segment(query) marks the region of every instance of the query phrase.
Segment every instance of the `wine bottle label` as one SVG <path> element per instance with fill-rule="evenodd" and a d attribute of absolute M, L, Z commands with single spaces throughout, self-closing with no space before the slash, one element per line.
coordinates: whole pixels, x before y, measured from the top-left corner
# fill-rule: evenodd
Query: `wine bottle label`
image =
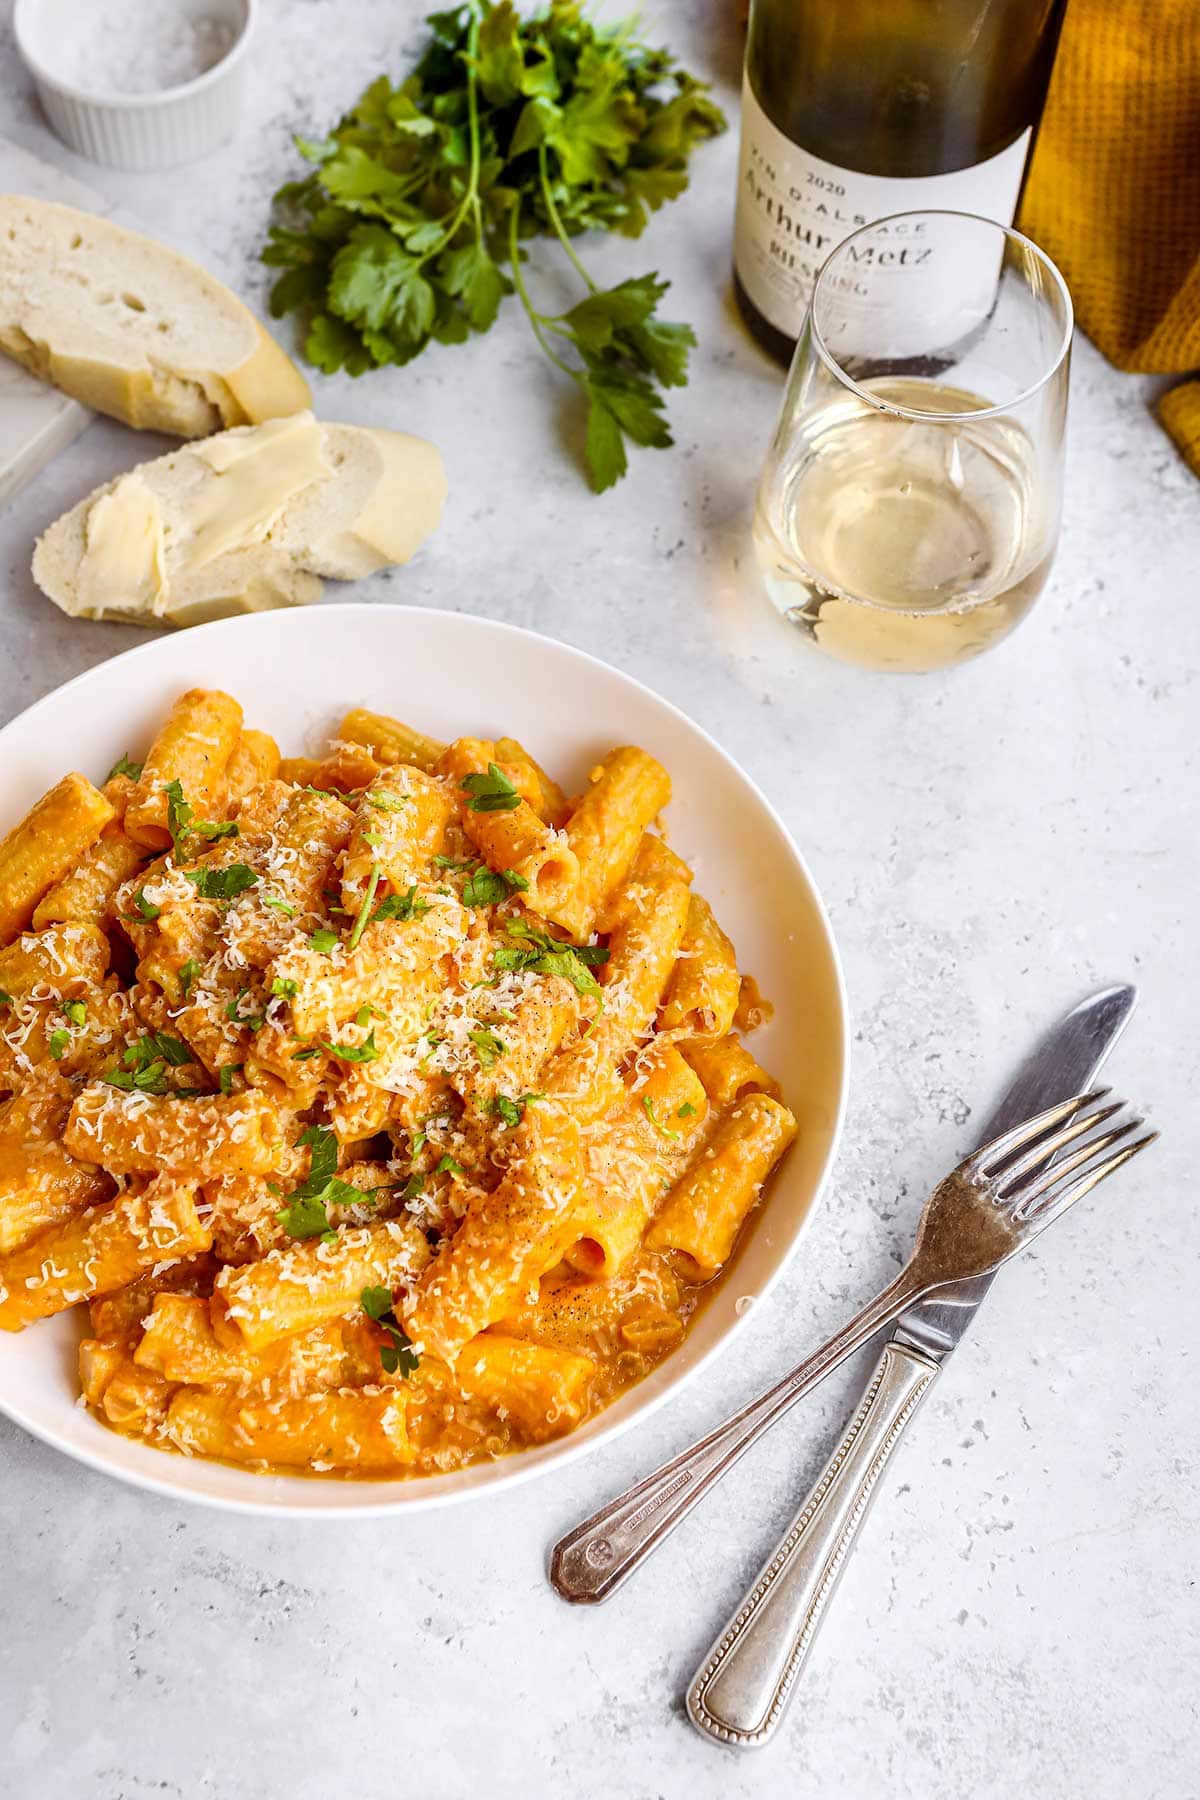
<path fill-rule="evenodd" d="M 1006 225 L 1012 222 L 1031 136 L 1028 129 L 1010 147 L 982 163 L 949 173 L 917 178 L 894 178 L 841 169 L 808 152 L 777 129 L 757 101 L 747 76 L 743 85 L 741 147 L 735 233 L 735 266 L 742 286 L 760 313 L 780 331 L 792 339 L 799 335 L 816 275 L 829 253 L 858 227 L 900 212 L 941 209 L 978 214 Z M 931 246 L 897 242 L 897 267 L 935 293 L 943 277 Z"/>

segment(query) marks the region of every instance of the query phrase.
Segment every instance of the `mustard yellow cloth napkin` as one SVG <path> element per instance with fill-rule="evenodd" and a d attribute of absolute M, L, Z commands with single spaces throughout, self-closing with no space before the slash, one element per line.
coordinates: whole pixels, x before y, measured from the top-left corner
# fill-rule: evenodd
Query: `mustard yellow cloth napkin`
<path fill-rule="evenodd" d="M 1183 374 L 1200 370 L 1200 0 L 1068 0 L 1063 34 L 1019 223 L 1059 263 L 1071 289 L 1080 326 L 1118 368 L 1134 371 Z M 1200 378 L 1173 387 L 1158 404 L 1159 418 L 1194 471 L 1200 475 Z"/>

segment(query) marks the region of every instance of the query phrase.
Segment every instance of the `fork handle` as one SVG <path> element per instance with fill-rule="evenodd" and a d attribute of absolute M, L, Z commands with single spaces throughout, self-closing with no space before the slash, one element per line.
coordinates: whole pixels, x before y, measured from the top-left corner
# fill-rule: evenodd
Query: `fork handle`
<path fill-rule="evenodd" d="M 633 1572 L 739 1458 L 790 1407 L 908 1305 L 924 1289 L 908 1265 L 899 1276 L 818 1351 L 783 1377 L 780 1382 L 725 1422 L 597 1511 L 555 1544 L 550 1567 L 550 1582 L 565 1600 L 592 1604 L 605 1599 Z"/>
<path fill-rule="evenodd" d="M 782 1539 L 700 1665 L 686 1695 L 687 1714 L 698 1731 L 726 1745 L 763 1746 L 779 1726 L 877 1489 L 888 1459 L 938 1372 L 937 1365 L 915 1350 L 889 1340 L 845 1434 Z"/>

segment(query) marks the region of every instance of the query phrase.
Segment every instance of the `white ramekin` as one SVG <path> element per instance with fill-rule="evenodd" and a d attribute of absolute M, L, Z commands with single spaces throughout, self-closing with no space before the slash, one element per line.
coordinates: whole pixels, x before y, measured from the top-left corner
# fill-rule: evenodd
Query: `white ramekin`
<path fill-rule="evenodd" d="M 53 129 L 70 148 L 98 163 L 125 169 L 164 169 L 194 160 L 231 137 L 240 113 L 248 50 L 257 24 L 258 0 L 175 0 L 181 20 L 203 16 L 225 18 L 238 34 L 221 61 L 192 81 L 159 91 L 124 95 L 104 91 L 90 92 L 55 71 L 63 62 L 55 47 L 69 43 L 81 20 L 80 0 L 16 0 L 13 21 L 17 48 L 34 81 L 43 108 Z"/>

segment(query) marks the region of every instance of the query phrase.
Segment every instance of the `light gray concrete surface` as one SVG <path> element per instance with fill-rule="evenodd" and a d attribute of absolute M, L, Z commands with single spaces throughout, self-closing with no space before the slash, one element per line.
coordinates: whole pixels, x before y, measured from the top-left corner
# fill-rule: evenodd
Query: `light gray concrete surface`
<path fill-rule="evenodd" d="M 443 530 L 411 569 L 359 585 L 352 597 L 458 607 L 528 625 L 604 656 L 657 688 L 716 734 L 783 812 L 823 886 L 844 953 L 855 1022 L 853 1096 L 843 1154 L 799 1262 L 714 1377 L 597 1457 L 490 1502 L 406 1521 L 296 1525 L 213 1515 L 118 1487 L 1 1423 L 0 1790 L 7 1800 L 261 1800 L 457 1800 L 460 1795 L 845 1800 L 1188 1800 L 1200 1792 L 1197 1384 L 1200 1224 L 1191 1180 L 1196 1076 L 1197 674 L 1200 669 L 1200 491 L 1146 411 L 1141 386 L 1077 346 L 1066 533 L 1049 591 L 1014 640 L 963 671 L 913 681 L 845 671 L 807 651 L 768 615 L 747 563 L 747 508 L 780 385 L 732 317 L 727 281 L 734 134 L 700 154 L 692 188 L 638 243 L 596 248 L 596 267 L 617 274 L 657 266 L 701 338 L 690 387 L 670 400 L 678 447 L 638 456 L 631 479 L 598 500 L 580 482 L 571 396 L 536 353 L 513 306 L 486 339 L 359 382 L 316 380 L 321 413 L 426 432 L 444 449 L 452 488 Z M 857 1375 L 833 1379 L 750 1457 L 626 1592 L 597 1612 L 566 1609 L 543 1579 L 547 1544 L 592 1505 L 757 1390 L 882 1283 L 907 1245 L 926 1183 L 958 1154 L 1033 1032 L 1094 985 L 1126 975 L 1141 983 L 1143 1004 L 1110 1069 L 1120 1088 L 1153 1107 L 1164 1142 L 1006 1274 L 900 1453 L 780 1741 L 741 1758 L 699 1740 L 680 1710 L 686 1678 L 839 1432 Z M 267 0 L 253 93 L 237 143 L 189 171 L 137 176 L 91 171 L 54 143 L 37 112 L 0 12 L 0 130 L 92 182 L 260 302 L 265 280 L 256 260 L 272 188 L 293 168 L 289 132 L 320 132 L 380 68 L 400 69 L 417 40 L 417 8 L 357 0 Z M 69 622 L 36 592 L 27 573 L 34 534 L 88 488 L 148 454 L 147 440 L 99 423 L 0 515 L 0 718 L 138 639 L 128 628 Z M 734 102 L 739 42 L 714 4 L 663 7 L 654 24 Z"/>

